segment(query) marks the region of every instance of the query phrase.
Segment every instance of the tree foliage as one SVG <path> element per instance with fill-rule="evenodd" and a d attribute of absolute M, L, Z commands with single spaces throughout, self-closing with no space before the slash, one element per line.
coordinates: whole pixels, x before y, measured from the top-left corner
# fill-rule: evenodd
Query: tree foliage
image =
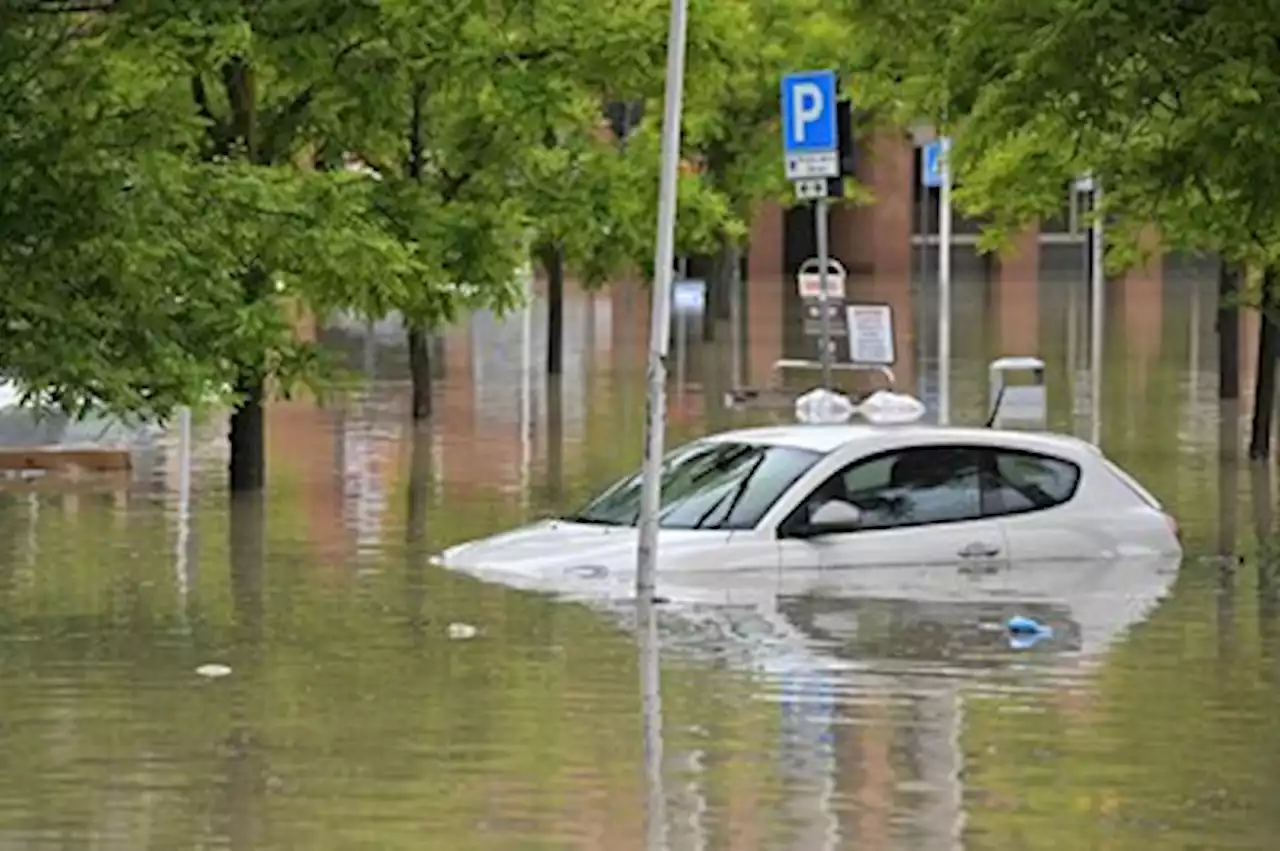
<path fill-rule="evenodd" d="M 779 109 L 781 79 L 786 73 L 813 68 L 845 69 L 851 35 L 848 16 L 814 0 L 692 0 L 690 12 L 685 134 L 685 148 L 701 167 L 704 178 L 729 213 L 722 222 L 723 236 L 736 242 L 744 241 L 756 208 L 764 200 L 789 200 L 790 188 L 783 171 Z"/>
<path fill-rule="evenodd" d="M 0 151 L 6 162 L 0 211 L 0 275 L 6 283 L 0 369 L 36 395 L 68 408 L 163 417 L 175 408 L 278 380 L 282 386 L 320 374 L 318 352 L 293 334 L 295 307 L 377 315 L 399 309 L 415 327 L 437 327 L 476 307 L 507 309 L 520 299 L 515 273 L 535 244 L 555 244 L 582 278 L 593 282 L 650 262 L 655 218 L 667 4 L 569 0 L 458 0 L 359 2 L 344 0 L 103 0 L 85 5 L 23 0 L 0 11 Z M 781 191 L 776 113 L 778 78 L 786 65 L 838 65 L 848 27 L 809 0 L 798 6 L 775 0 L 693 2 L 685 128 L 687 168 L 680 185 L 678 250 L 691 254 L 744 238 L 754 204 Z M 644 118 L 623 145 L 608 132 L 601 106 L 619 100 L 644 102 Z M 368 163 L 373 176 L 346 168 L 354 161 Z"/>
<path fill-rule="evenodd" d="M 850 11 L 859 23 L 859 67 L 884 114 L 896 121 L 932 120 L 955 132 L 954 168 L 961 186 L 955 200 L 968 211 L 990 218 L 990 242 L 997 242 L 1013 228 L 1060 208 L 1065 182 L 1088 171 L 1100 178 L 1120 264 L 1135 257 L 1136 232 L 1149 223 L 1159 226 L 1165 246 L 1221 252 L 1230 259 L 1273 264 L 1280 249 L 1280 179 L 1272 165 L 1277 152 L 1275 91 L 1280 80 L 1280 20 L 1269 5 L 1244 2 L 1210 3 L 1205 0 L 1151 5 L 1121 0 L 1056 0 L 1032 5 L 1001 0 L 887 3 L 880 0 L 850 0 Z"/>

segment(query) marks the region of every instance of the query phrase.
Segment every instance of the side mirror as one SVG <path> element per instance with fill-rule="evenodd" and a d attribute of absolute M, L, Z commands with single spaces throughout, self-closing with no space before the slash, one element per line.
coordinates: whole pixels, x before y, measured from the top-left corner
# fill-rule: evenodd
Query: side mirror
<path fill-rule="evenodd" d="M 862 512 L 855 506 L 842 500 L 837 499 L 825 502 L 812 511 L 808 522 L 796 530 L 794 537 L 813 537 L 826 534 L 835 534 L 855 531 L 861 526 Z"/>

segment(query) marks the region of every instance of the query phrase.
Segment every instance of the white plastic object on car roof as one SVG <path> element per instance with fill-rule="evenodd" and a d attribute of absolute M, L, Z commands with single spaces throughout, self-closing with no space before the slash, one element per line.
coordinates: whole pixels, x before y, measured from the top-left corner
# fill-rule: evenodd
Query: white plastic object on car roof
<path fill-rule="evenodd" d="M 926 411 L 924 403 L 912 396 L 887 390 L 880 390 L 867 397 L 857 408 L 857 412 L 867 421 L 877 425 L 887 425 L 910 424 L 919 421 Z"/>
<path fill-rule="evenodd" d="M 821 388 L 815 388 L 800 396 L 795 403 L 795 416 L 799 422 L 807 424 L 840 424 L 848 421 L 857 408 L 845 395 Z"/>
<path fill-rule="evenodd" d="M 807 424 L 838 424 L 846 422 L 855 415 L 859 415 L 874 425 L 897 425 L 917 422 L 925 413 L 925 405 L 919 400 L 911 396 L 886 390 L 877 391 L 856 405 L 846 396 L 820 387 L 805 393 L 796 400 L 795 413 L 797 421 Z"/>

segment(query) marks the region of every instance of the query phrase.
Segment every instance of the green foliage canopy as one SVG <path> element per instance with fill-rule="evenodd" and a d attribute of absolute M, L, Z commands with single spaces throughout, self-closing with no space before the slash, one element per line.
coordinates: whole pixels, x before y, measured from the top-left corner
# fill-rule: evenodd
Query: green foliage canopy
<path fill-rule="evenodd" d="M 899 123 L 930 119 L 953 132 L 958 205 L 992 221 L 988 244 L 996 244 L 1013 229 L 1059 208 L 1065 182 L 1088 171 L 1101 179 L 1119 265 L 1135 258 L 1136 233 L 1148 223 L 1159 226 L 1166 247 L 1217 251 L 1234 260 L 1273 264 L 1280 254 L 1280 178 L 1273 166 L 1280 144 L 1274 132 L 1280 107 L 1273 96 L 1280 81 L 1280 20 L 1269 6 L 1246 2 L 1138 4 L 1124 0 L 1053 0 L 1032 4 L 1000 0 L 889 3 L 882 0 L 850 0 L 848 9 L 858 22 L 858 65 L 884 115 Z"/>

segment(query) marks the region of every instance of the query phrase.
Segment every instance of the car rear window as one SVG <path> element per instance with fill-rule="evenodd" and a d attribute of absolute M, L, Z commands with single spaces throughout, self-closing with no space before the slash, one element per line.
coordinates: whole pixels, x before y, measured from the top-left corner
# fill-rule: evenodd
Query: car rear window
<path fill-rule="evenodd" d="M 1064 504 L 1073 498 L 1078 488 L 1081 472 L 1077 465 L 1062 459 L 1027 451 L 1008 448 L 998 448 L 990 451 L 991 468 L 984 472 L 982 490 L 983 516 L 1013 515 L 1043 510 Z"/>

